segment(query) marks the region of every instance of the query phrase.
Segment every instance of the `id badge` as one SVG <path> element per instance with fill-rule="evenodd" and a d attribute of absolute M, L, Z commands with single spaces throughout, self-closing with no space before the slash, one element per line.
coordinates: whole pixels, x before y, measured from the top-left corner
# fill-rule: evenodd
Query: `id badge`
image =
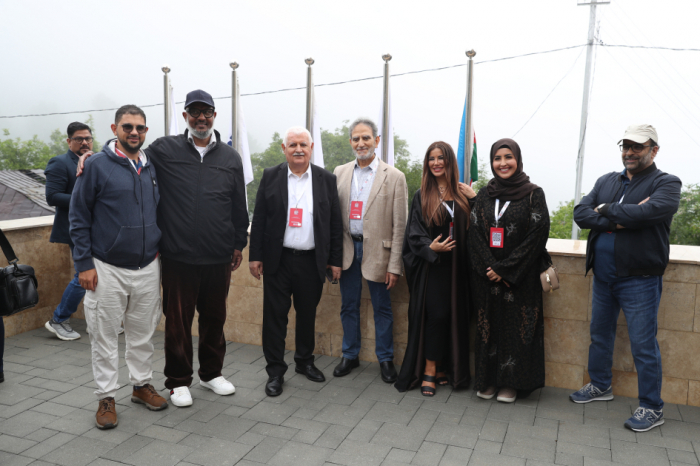
<path fill-rule="evenodd" d="M 449 236 L 450 240 L 453 240 L 454 238 L 454 222 L 450 222 L 449 229 Z"/>
<path fill-rule="evenodd" d="M 350 219 L 356 220 L 360 220 L 362 219 L 362 215 L 363 201 L 352 201 L 351 204 L 350 215 Z"/>
<path fill-rule="evenodd" d="M 299 208 L 290 208 L 289 225 L 291 227 L 301 227 L 302 225 L 302 219 L 303 209 Z"/>
<path fill-rule="evenodd" d="M 490 247 L 497 248 L 503 248 L 503 238 L 504 228 L 496 228 L 492 227 L 490 230 Z"/>

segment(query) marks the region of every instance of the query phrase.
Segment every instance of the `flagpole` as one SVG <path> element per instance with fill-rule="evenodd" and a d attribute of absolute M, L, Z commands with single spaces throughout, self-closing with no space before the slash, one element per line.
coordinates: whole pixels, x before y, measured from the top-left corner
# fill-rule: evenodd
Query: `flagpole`
<path fill-rule="evenodd" d="M 232 69 L 232 120 L 231 135 L 232 146 L 235 150 L 239 151 L 238 142 L 238 133 L 237 129 L 238 125 L 238 103 L 239 95 L 237 71 L 239 65 L 237 62 L 233 62 L 229 64 Z"/>
<path fill-rule="evenodd" d="M 166 65 L 161 68 L 164 74 L 164 130 L 165 128 L 164 134 L 169 136 L 170 126 L 171 104 L 169 95 L 170 87 L 169 75 L 170 68 Z"/>
<path fill-rule="evenodd" d="M 389 62 L 393 57 L 389 54 L 385 54 L 381 57 L 385 62 L 384 68 L 383 91 L 383 116 L 382 114 L 383 124 L 381 137 L 382 149 L 382 161 L 388 164 L 388 155 L 390 138 L 389 117 Z"/>
<path fill-rule="evenodd" d="M 313 82 L 312 69 L 311 67 L 315 62 L 313 58 L 307 58 L 304 62 L 308 65 L 307 70 L 307 85 L 306 108 L 306 127 L 310 134 L 313 130 Z"/>
<path fill-rule="evenodd" d="M 473 151 L 473 126 L 472 115 L 473 93 L 473 57 L 477 54 L 473 49 L 466 52 L 466 56 L 468 57 L 467 80 L 467 97 L 465 102 L 466 110 L 465 134 L 464 149 L 465 149 L 464 160 L 465 165 L 464 170 L 464 181 L 468 184 L 467 180 L 471 180 L 471 162 Z"/>

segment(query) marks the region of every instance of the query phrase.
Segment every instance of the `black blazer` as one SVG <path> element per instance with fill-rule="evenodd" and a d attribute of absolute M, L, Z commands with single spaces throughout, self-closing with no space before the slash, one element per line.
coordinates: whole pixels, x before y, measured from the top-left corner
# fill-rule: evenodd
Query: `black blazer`
<path fill-rule="evenodd" d="M 46 183 L 45 193 L 48 205 L 56 207 L 55 217 L 49 242 L 69 244 L 72 248 L 73 244 L 69 234 L 69 229 L 70 225 L 68 215 L 71 197 L 76 181 L 76 172 L 78 160 L 78 156 L 69 150 L 67 153 L 53 157 L 49 161 L 45 169 Z"/>
<path fill-rule="evenodd" d="M 250 237 L 249 261 L 262 261 L 264 273 L 275 274 L 278 268 L 283 246 L 284 236 L 287 224 L 288 204 L 288 164 L 285 162 L 279 165 L 265 169 L 257 193 Z M 314 211 L 313 216 L 314 239 L 317 265 L 319 274 L 318 278 L 323 282 L 327 265 L 342 267 L 342 223 L 335 175 L 322 168 L 312 164 L 312 186 Z"/>

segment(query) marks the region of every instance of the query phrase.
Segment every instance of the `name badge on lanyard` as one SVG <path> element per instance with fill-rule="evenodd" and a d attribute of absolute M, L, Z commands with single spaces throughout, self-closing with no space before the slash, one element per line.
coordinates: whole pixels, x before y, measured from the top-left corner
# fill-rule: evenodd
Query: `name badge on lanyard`
<path fill-rule="evenodd" d="M 449 228 L 449 239 L 452 240 L 454 239 L 454 210 L 451 208 L 443 201 L 442 204 L 448 212 L 452 220 L 450 223 Z"/>
<path fill-rule="evenodd" d="M 504 248 L 504 229 L 497 227 L 491 227 L 489 236 L 490 240 L 490 247 L 495 248 Z M 497 224 L 500 219 L 503 215 L 510 203 L 510 201 L 507 201 L 499 213 L 500 200 L 497 198 L 495 205 L 495 217 Z"/>
<path fill-rule="evenodd" d="M 307 181 L 299 196 L 296 195 L 296 190 L 295 193 L 296 203 L 295 207 L 290 207 L 289 216 L 289 227 L 301 227 L 302 223 L 303 209 L 297 207 L 300 201 L 303 197 L 305 193 L 306 189 L 311 181 L 307 179 Z"/>
<path fill-rule="evenodd" d="M 357 220 L 361 220 L 362 218 L 363 201 L 352 201 L 351 204 L 350 215 L 350 219 Z"/>

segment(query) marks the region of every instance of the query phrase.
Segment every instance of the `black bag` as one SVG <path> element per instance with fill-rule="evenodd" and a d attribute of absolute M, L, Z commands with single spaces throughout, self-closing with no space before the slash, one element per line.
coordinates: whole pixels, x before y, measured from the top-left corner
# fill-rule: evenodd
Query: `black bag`
<path fill-rule="evenodd" d="M 39 300 L 37 289 L 38 285 L 34 270 L 31 266 L 18 264 L 18 259 L 15 254 L 12 247 L 2 231 L 0 229 L 0 246 L 10 265 L 0 269 L 0 316 L 10 316 L 23 310 L 36 306 Z"/>

